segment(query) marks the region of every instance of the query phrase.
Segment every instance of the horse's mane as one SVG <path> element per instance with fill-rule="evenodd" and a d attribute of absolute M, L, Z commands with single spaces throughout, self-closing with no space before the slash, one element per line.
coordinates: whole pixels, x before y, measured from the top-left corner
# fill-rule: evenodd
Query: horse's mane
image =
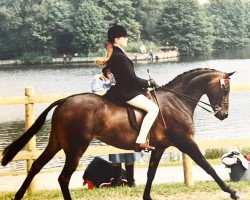
<path fill-rule="evenodd" d="M 172 88 L 181 82 L 183 83 L 184 80 L 184 84 L 188 81 L 195 76 L 197 76 L 201 74 L 213 72 L 217 72 L 217 70 L 208 68 L 195 68 L 197 69 L 193 69 L 185 72 L 177 76 L 172 80 L 168 82 L 168 83 L 162 86 L 163 87 L 168 88 Z"/>

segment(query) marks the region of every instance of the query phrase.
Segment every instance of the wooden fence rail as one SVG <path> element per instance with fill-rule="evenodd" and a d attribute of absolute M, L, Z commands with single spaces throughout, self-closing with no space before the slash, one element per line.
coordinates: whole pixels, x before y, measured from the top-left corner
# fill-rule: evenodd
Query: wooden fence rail
<path fill-rule="evenodd" d="M 0 105 L 6 105 L 25 104 L 25 126 L 26 130 L 34 123 L 35 119 L 35 115 L 34 104 L 37 103 L 49 103 L 68 96 L 72 94 L 58 94 L 38 96 L 34 96 L 34 89 L 31 87 L 27 87 L 25 90 L 25 97 L 0 97 Z M 246 139 L 238 140 L 208 141 L 198 141 L 198 145 L 203 149 L 216 148 L 229 148 L 236 147 L 234 148 L 245 147 L 250 147 L 250 139 Z M 42 150 L 36 150 L 36 137 L 34 136 L 25 147 L 25 150 L 21 151 L 15 156 L 14 160 L 27 160 L 27 173 L 28 173 L 34 160 L 42 153 Z M 111 146 L 90 146 L 86 151 L 85 155 L 100 155 L 109 154 L 110 152 L 115 153 L 123 153 L 134 152 L 121 149 L 116 148 Z M 192 162 L 190 158 L 186 155 L 182 153 L 183 163 L 184 177 L 184 181 L 186 185 L 192 185 L 194 184 L 192 176 Z M 35 182 L 35 178 L 29 188 L 29 192 L 36 191 Z M 61 157 L 65 157 L 63 151 L 61 151 L 54 156 L 58 158 Z M 175 148 L 171 148 L 168 150 L 172 150 Z M 0 157 L 0 160 L 2 156 L 2 151 Z M 247 86 L 247 90 L 249 89 Z"/>

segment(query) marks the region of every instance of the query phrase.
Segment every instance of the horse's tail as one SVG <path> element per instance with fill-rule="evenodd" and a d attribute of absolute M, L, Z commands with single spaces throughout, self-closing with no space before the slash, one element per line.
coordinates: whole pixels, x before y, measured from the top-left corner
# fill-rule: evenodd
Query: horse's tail
<path fill-rule="evenodd" d="M 67 98 L 65 98 L 56 101 L 49 106 L 49 107 L 45 109 L 42 113 L 37 119 L 34 123 L 27 131 L 11 144 L 7 147 L 4 150 L 2 154 L 3 158 L 2 156 L 1 164 L 4 166 L 6 166 L 15 156 L 28 142 L 41 128 L 45 122 L 46 118 L 47 115 L 52 108 L 56 106 L 60 105 L 64 102 L 65 102 Z"/>

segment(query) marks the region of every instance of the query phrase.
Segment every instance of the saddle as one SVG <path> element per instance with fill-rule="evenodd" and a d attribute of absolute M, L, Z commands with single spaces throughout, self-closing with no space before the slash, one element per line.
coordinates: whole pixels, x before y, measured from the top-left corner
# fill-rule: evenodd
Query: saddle
<path fill-rule="evenodd" d="M 139 110 L 137 109 L 139 108 L 135 108 L 135 107 L 128 104 L 126 104 L 126 105 L 128 116 L 129 121 L 133 129 L 137 131 L 138 132 L 140 131 L 140 127 L 137 122 L 135 113 L 135 109 Z M 143 95 L 147 97 L 149 99 L 153 101 L 154 99 L 151 92 L 147 90 L 145 91 L 144 91 Z M 143 113 L 143 117 L 145 116 L 146 112 L 144 110 L 138 109 Z"/>
<path fill-rule="evenodd" d="M 138 110 L 142 112 L 143 116 L 144 117 L 146 113 L 145 111 L 130 105 L 123 102 L 118 101 L 115 97 L 112 97 L 104 95 L 103 97 L 110 101 L 118 106 L 122 107 L 127 109 L 128 117 L 130 123 L 132 128 L 138 132 L 140 131 L 140 125 L 138 125 L 136 118 L 135 110 Z M 144 90 L 143 95 L 144 95 L 149 99 L 153 101 L 154 101 L 153 94 L 150 92 L 152 91 Z"/>

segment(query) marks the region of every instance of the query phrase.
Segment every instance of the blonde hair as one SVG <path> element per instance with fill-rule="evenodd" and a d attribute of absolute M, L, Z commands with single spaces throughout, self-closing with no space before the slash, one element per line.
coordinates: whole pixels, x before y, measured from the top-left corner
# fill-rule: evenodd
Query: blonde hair
<path fill-rule="evenodd" d="M 95 61 L 95 65 L 96 64 L 100 67 L 102 67 L 107 63 L 111 56 L 113 51 L 113 45 L 110 43 L 109 42 L 106 49 L 105 56 L 103 58 L 99 58 Z"/>

